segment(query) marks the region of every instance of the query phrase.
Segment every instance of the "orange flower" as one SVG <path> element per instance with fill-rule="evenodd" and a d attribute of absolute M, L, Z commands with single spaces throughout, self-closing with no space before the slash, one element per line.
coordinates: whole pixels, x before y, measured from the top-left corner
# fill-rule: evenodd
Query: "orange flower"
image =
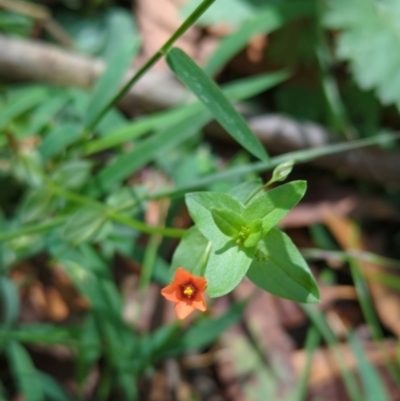
<path fill-rule="evenodd" d="M 195 308 L 201 311 L 205 311 L 207 307 L 203 296 L 206 286 L 206 279 L 202 277 L 194 276 L 189 272 L 182 268 L 178 268 L 175 273 L 175 277 L 172 283 L 161 290 L 161 294 L 168 300 L 176 303 L 175 308 L 179 319 L 182 320 L 188 316 Z"/>

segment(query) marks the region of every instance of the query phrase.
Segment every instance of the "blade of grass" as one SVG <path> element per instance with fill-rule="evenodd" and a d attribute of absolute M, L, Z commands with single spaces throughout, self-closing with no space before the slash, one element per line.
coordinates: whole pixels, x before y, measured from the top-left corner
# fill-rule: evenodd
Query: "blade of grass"
<path fill-rule="evenodd" d="M 186 119 L 144 140 L 135 147 L 131 152 L 123 154 L 119 157 L 111 164 L 102 169 L 95 177 L 93 181 L 94 190 L 100 192 L 105 192 L 109 191 L 120 182 L 127 178 L 153 159 L 156 154 L 161 154 L 178 145 L 178 144 L 196 134 L 209 119 L 208 113 L 204 111 L 192 117 Z"/>
<path fill-rule="evenodd" d="M 216 120 L 220 123 L 233 138 L 247 150 L 261 160 L 267 161 L 269 158 L 263 146 L 258 139 L 250 129 L 244 119 L 234 108 L 213 80 L 211 80 L 208 76 L 188 55 L 178 48 L 172 48 L 167 55 L 167 61 L 171 69 L 177 76 L 198 98 L 208 109 Z"/>
<path fill-rule="evenodd" d="M 289 397 L 289 401 L 302 401 L 306 399 L 308 386 L 314 354 L 320 342 L 321 338 L 320 334 L 316 328 L 313 325 L 308 331 L 305 344 L 306 360 L 301 372 L 300 377 L 293 392 L 293 396 Z"/>
<path fill-rule="evenodd" d="M 322 313 L 315 307 L 303 304 L 301 306 L 303 310 L 321 334 L 324 339 L 328 344 L 338 366 L 342 376 L 344 384 L 352 401 L 364 401 L 363 395 L 361 393 L 354 375 L 344 363 L 344 359 L 338 342 L 334 334 L 326 321 Z"/>
<path fill-rule="evenodd" d="M 390 401 L 390 399 L 384 385 L 383 381 L 374 367 L 368 360 L 362 347 L 360 342 L 354 333 L 350 333 L 349 338 L 349 342 L 357 361 L 358 369 L 363 386 L 364 390 L 364 400 L 367 401 Z"/>
<path fill-rule="evenodd" d="M 2 109 L 0 112 L 0 130 L 3 130 L 10 121 L 39 104 L 48 96 L 48 90 L 42 87 L 33 87 L 21 96 L 2 107 Z M 6 141 L 3 142 L 4 138 L 0 138 L 1 140 L 0 145 L 4 145 Z"/>
<path fill-rule="evenodd" d="M 363 314 L 368 326 L 371 331 L 372 337 L 376 340 L 382 339 L 384 335 L 378 318 L 375 312 L 373 304 L 367 283 L 357 263 L 353 258 L 349 258 L 348 260 L 350 267 L 351 275 L 354 282 L 355 287 Z"/>
<path fill-rule="evenodd" d="M 112 58 L 107 68 L 98 81 L 89 102 L 85 115 L 83 123 L 85 129 L 91 126 L 92 123 L 97 119 L 104 108 L 115 96 L 119 89 L 121 81 L 125 75 L 131 63 L 133 55 L 136 50 L 137 42 L 134 41 L 126 44 L 120 49 L 116 53 Z"/>

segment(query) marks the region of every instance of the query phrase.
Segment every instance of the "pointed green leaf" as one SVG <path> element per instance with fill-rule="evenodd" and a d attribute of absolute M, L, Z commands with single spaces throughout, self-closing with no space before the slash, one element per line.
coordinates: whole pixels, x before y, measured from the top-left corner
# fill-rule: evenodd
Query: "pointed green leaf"
<path fill-rule="evenodd" d="M 85 206 L 78 209 L 76 212 L 72 213 L 67 221 L 63 232 L 63 236 L 66 241 L 76 246 L 81 243 L 92 239 L 100 233 L 106 221 L 103 210 L 89 206 Z"/>
<path fill-rule="evenodd" d="M 39 148 L 40 154 L 44 160 L 48 160 L 60 154 L 65 151 L 65 149 L 74 143 L 81 138 L 81 131 L 80 127 L 76 124 L 70 123 L 65 124 L 56 126 L 44 139 Z"/>
<path fill-rule="evenodd" d="M 256 232 L 251 234 L 250 234 L 246 240 L 245 239 L 244 246 L 247 248 L 251 248 L 256 246 L 260 240 L 262 236 L 262 232 Z"/>
<path fill-rule="evenodd" d="M 181 50 L 177 48 L 172 48 L 167 55 L 167 61 L 170 67 L 178 77 L 199 99 L 209 110 L 215 118 L 227 131 L 233 138 L 252 154 L 264 161 L 268 160 L 268 156 L 262 145 L 248 126 L 244 119 L 234 108 L 219 88 L 195 62 Z"/>
<path fill-rule="evenodd" d="M 86 182 L 90 175 L 91 163 L 85 160 L 74 160 L 66 163 L 60 166 L 53 174 L 53 178 L 54 182 L 66 189 L 76 190 L 81 188 Z"/>
<path fill-rule="evenodd" d="M 207 111 L 203 111 L 195 116 L 190 117 L 170 126 L 164 130 L 160 131 L 138 143 L 132 151 L 119 155 L 114 162 L 104 167 L 96 176 L 93 183 L 96 188 L 99 187 L 104 191 L 110 191 L 114 186 L 134 173 L 139 169 L 154 159 L 157 155 L 167 151 L 181 143 L 195 134 L 210 120 Z"/>
<path fill-rule="evenodd" d="M 228 242 L 229 237 L 223 236 L 212 241 L 212 247 L 209 259 L 206 267 L 205 276 L 207 280 L 207 292 L 210 297 L 220 297 L 232 291 L 240 282 L 246 274 L 252 262 L 256 249 L 255 247 L 249 248 L 242 246 L 238 246 L 231 238 Z"/>
<path fill-rule="evenodd" d="M 53 401 L 73 401 L 73 399 L 68 395 L 57 381 L 53 377 L 46 373 L 42 372 L 37 372 L 41 383 L 41 385 L 47 398 Z"/>
<path fill-rule="evenodd" d="M 19 314 L 20 306 L 20 301 L 19 297 L 18 290 L 14 282 L 7 278 L 6 276 L 0 275 L 0 290 L 1 308 L 0 308 L 2 319 L 3 324 L 8 326 L 14 323 L 17 319 Z"/>
<path fill-rule="evenodd" d="M 37 188 L 29 191 L 23 202 L 21 210 L 21 220 L 24 222 L 31 222 L 37 220 L 45 215 L 49 211 L 53 197 L 52 193 L 46 188 Z"/>
<path fill-rule="evenodd" d="M 262 220 L 259 219 L 251 221 L 249 225 L 250 233 L 254 233 L 261 232 L 263 227 Z"/>
<path fill-rule="evenodd" d="M 106 70 L 99 80 L 95 88 L 93 93 L 85 115 L 84 124 L 85 128 L 89 127 L 98 117 L 105 107 L 113 98 L 118 93 L 121 82 L 124 77 L 126 72 L 132 61 L 132 57 L 137 47 L 137 42 L 131 40 L 129 43 L 125 43 L 115 54 Z"/>
<path fill-rule="evenodd" d="M 237 215 L 242 215 L 245 209 L 242 204 L 228 194 L 215 192 L 195 192 L 186 194 L 185 200 L 191 216 L 199 229 L 205 237 L 212 241 L 213 240 L 222 236 L 228 241 L 232 239 L 223 234 L 215 223 L 211 212 L 213 209 L 217 209 L 221 210 L 228 209 Z"/>
<path fill-rule="evenodd" d="M 7 355 L 10 362 L 11 371 L 19 389 L 24 398 L 28 401 L 45 401 L 44 391 L 37 370 L 36 370 L 28 353 L 22 345 L 15 341 L 9 341 L 8 345 L 6 348 Z"/>
<path fill-rule="evenodd" d="M 306 181 L 293 181 L 273 189 L 254 199 L 246 208 L 244 214 L 244 218 L 248 221 L 252 221 L 258 219 L 262 219 L 264 233 L 268 232 L 273 227 L 301 200 L 306 190 Z"/>
<path fill-rule="evenodd" d="M 230 195 L 242 203 L 245 204 L 246 200 L 253 194 L 258 193 L 262 194 L 261 189 L 263 185 L 262 181 L 260 180 L 256 180 L 258 181 L 249 181 L 243 182 L 236 186 L 232 188 L 229 192 Z"/>
<path fill-rule="evenodd" d="M 229 237 L 235 238 L 238 234 L 242 228 L 246 224 L 244 219 L 240 215 L 229 209 L 216 209 L 212 208 L 211 212 L 215 223 L 222 232 Z"/>
<path fill-rule="evenodd" d="M 195 275 L 199 275 L 200 276 L 204 274 L 205 267 L 207 263 L 211 249 L 211 244 L 209 240 L 204 237 L 198 229 L 194 226 L 189 229 L 184 235 L 174 253 L 171 264 L 171 268 L 172 274 L 178 267 L 182 267 L 186 270 L 191 272 Z"/>
<path fill-rule="evenodd" d="M 310 303 L 318 302 L 320 297 L 317 285 L 313 276 L 306 262 L 295 245 L 294 245 L 289 237 L 278 229 L 271 229 L 260 243 L 254 260 L 247 273 L 247 277 L 258 286 L 267 291 L 280 297 L 289 299 L 297 302 Z"/>
<path fill-rule="evenodd" d="M 227 194 L 212 192 L 199 192 L 197 193 L 191 193 L 186 195 L 186 202 L 191 216 L 202 234 L 211 241 L 212 247 L 204 275 L 207 280 L 207 292 L 212 297 L 216 297 L 224 295 L 229 292 L 238 285 L 246 273 L 250 265 L 255 252 L 255 248 L 246 248 L 242 246 L 237 246 L 234 240 L 223 233 L 217 226 L 214 221 L 211 211 L 214 208 L 222 209 L 227 208 L 240 215 L 244 212 L 244 206 L 239 202 Z"/>

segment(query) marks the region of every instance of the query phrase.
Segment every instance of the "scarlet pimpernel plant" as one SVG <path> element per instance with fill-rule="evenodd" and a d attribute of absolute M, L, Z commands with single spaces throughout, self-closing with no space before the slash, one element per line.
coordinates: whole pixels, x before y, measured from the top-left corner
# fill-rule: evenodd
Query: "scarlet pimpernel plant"
<path fill-rule="evenodd" d="M 186 194 L 186 204 L 195 225 L 187 231 L 175 252 L 172 262 L 175 277 L 172 283 L 161 292 L 169 300 L 175 302 L 178 317 L 183 320 L 193 309 L 206 310 L 198 297 L 203 294 L 205 287 L 199 280 L 202 276 L 207 282 L 207 293 L 212 298 L 222 296 L 233 290 L 245 276 L 261 288 L 275 295 L 302 303 L 314 303 L 319 301 L 319 291 L 313 276 L 306 262 L 289 237 L 275 226 L 302 198 L 306 190 L 306 181 L 292 181 L 266 191 L 270 184 L 286 179 L 292 168 L 292 163 L 282 163 L 275 169 L 271 180 L 263 186 L 260 182 L 244 183 L 232 189 L 229 193 L 209 192 L 195 192 Z M 185 271 L 180 266 L 185 266 Z"/>

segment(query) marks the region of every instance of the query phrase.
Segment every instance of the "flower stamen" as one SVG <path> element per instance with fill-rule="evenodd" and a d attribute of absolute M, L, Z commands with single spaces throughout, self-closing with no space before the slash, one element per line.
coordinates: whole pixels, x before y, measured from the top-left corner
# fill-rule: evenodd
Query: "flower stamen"
<path fill-rule="evenodd" d="M 184 286 L 183 294 L 188 298 L 191 299 L 195 292 L 195 289 L 191 286 L 193 285 L 188 285 Z"/>

